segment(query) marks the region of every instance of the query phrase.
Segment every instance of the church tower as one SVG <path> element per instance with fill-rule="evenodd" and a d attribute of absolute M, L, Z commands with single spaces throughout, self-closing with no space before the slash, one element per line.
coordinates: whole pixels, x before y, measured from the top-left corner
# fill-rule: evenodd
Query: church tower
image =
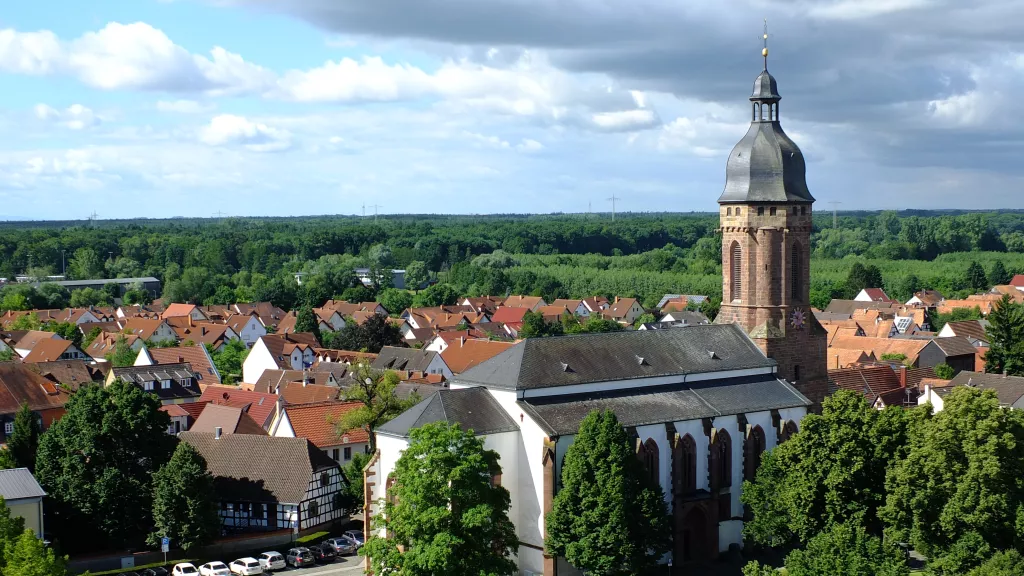
<path fill-rule="evenodd" d="M 746 134 L 733 149 L 728 158 L 725 189 L 720 198 L 720 229 L 722 236 L 723 301 L 716 323 L 736 323 L 741 325 L 763 352 L 778 363 L 778 375 L 791 383 L 819 407 L 827 392 L 827 335 L 810 310 L 809 298 L 811 214 L 814 200 L 806 185 L 804 158 L 798 146 L 784 133 L 779 120 L 779 96 L 776 80 L 767 70 L 767 28 L 765 34 L 764 69 L 755 81 L 751 101 L 752 122 Z"/>

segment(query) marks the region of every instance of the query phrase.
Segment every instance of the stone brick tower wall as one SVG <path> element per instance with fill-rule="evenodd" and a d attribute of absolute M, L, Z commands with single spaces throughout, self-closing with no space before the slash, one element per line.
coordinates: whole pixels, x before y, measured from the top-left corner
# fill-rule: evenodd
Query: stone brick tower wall
<path fill-rule="evenodd" d="M 759 203 L 720 205 L 720 229 L 722 234 L 723 302 L 716 323 L 736 323 L 741 325 L 766 355 L 778 362 L 778 375 L 791 383 L 819 407 L 827 392 L 827 334 L 811 313 L 809 302 L 811 207 L 809 203 Z"/>

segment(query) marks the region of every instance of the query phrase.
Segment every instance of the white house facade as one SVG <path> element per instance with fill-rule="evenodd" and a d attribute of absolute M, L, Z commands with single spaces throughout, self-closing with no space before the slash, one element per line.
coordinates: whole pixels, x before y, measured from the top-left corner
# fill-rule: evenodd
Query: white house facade
<path fill-rule="evenodd" d="M 457 376 L 451 384 L 377 430 L 377 452 L 366 470 L 368 518 L 379 511 L 379 503 L 386 495 L 389 478 L 413 428 L 442 419 L 473 429 L 501 457 L 501 482 L 511 494 L 510 514 L 521 543 L 516 559 L 522 574 L 564 575 L 579 573 L 562 560 L 544 555 L 545 516 L 557 491 L 562 463 L 583 418 L 593 410 L 612 410 L 635 441 L 639 464 L 661 485 L 673 516 L 675 540 L 671 556 L 676 566 L 715 558 L 732 545 L 742 546 L 742 506 L 739 493 L 744 479 L 752 477 L 763 453 L 795 433 L 811 402 L 777 374 L 776 362 L 766 357 L 738 325 L 694 325 L 673 330 L 631 331 L 526 340 Z"/>

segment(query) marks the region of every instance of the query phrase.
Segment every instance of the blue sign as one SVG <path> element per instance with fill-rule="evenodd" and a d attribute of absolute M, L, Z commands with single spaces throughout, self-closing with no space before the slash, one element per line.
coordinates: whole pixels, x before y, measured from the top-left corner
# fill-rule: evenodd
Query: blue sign
<path fill-rule="evenodd" d="M 165 553 L 169 551 L 170 542 L 170 538 L 166 537 L 162 537 L 161 542 L 161 551 Z"/>

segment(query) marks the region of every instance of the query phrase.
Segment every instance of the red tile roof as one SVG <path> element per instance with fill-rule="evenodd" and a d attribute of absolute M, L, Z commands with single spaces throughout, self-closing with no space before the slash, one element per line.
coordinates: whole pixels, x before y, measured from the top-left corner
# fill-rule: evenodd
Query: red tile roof
<path fill-rule="evenodd" d="M 467 370 L 472 367 L 497 355 L 514 345 L 510 342 L 502 342 L 483 340 L 458 340 L 451 343 L 441 354 L 442 358 L 453 373 L 458 374 Z"/>
<path fill-rule="evenodd" d="M 1024 274 L 1015 274 L 1009 284 L 1016 287 L 1024 287 Z"/>
<path fill-rule="evenodd" d="M 828 378 L 839 388 L 860 393 L 872 401 L 879 395 L 902 387 L 898 375 L 888 366 L 877 366 L 875 367 L 860 367 L 828 370 Z"/>
<path fill-rule="evenodd" d="M 52 362 L 60 360 L 61 355 L 67 352 L 73 345 L 70 341 L 62 339 L 54 339 L 52 338 L 39 341 L 24 358 L 24 362 L 28 363 L 41 362 Z"/>
<path fill-rule="evenodd" d="M 22 403 L 27 403 L 30 409 L 38 411 L 63 407 L 70 397 L 70 393 L 62 389 L 46 378 L 35 372 L 29 367 L 18 363 L 0 363 L 0 414 L 11 414 L 16 413 Z"/>
<path fill-rule="evenodd" d="M 195 305 L 190 304 L 172 303 L 166 307 L 162 315 L 163 318 L 167 318 L 185 316 L 189 316 L 196 307 Z"/>
<path fill-rule="evenodd" d="M 264 427 L 269 426 L 276 407 L 277 398 L 276 394 L 254 392 L 228 386 L 216 385 L 207 386 L 198 400 L 200 402 L 207 402 L 217 405 L 223 405 L 237 407 L 249 406 L 248 413 L 257 423 Z"/>
<path fill-rule="evenodd" d="M 361 407 L 362 403 L 352 402 L 321 402 L 286 406 L 285 410 L 296 436 L 307 439 L 319 448 L 343 445 L 345 436 L 349 437 L 347 443 L 368 443 L 368 435 L 366 431 L 361 429 L 348 430 L 341 438 L 335 434 L 335 427 L 333 423 L 344 414 Z"/>
<path fill-rule="evenodd" d="M 521 307 L 506 307 L 502 307 L 497 309 L 491 317 L 491 321 L 497 323 L 521 323 L 525 315 L 529 310 L 529 308 Z"/>
<path fill-rule="evenodd" d="M 146 349 L 155 364 L 171 364 L 187 362 L 197 374 L 202 376 L 200 383 L 205 384 L 221 384 L 221 379 L 204 347 L 201 345 Z"/>

